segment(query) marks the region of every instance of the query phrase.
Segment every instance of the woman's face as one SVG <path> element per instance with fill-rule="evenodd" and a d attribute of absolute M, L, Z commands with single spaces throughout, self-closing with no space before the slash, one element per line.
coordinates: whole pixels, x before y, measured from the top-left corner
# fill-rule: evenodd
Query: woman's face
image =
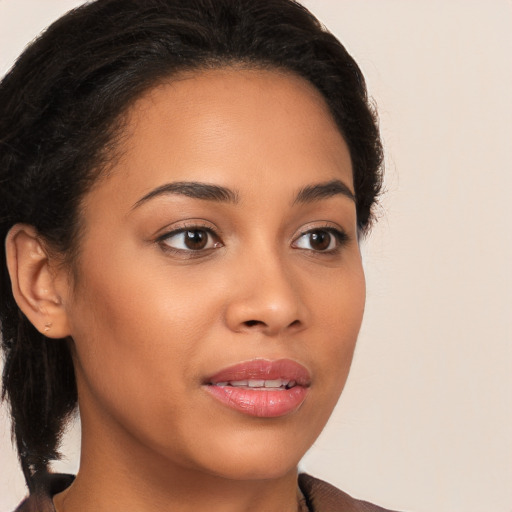
<path fill-rule="evenodd" d="M 84 464 L 90 452 L 99 460 L 124 460 L 131 465 L 146 461 L 234 479 L 271 478 L 291 472 L 323 428 L 345 384 L 364 309 L 365 287 L 357 236 L 350 154 L 320 94 L 310 84 L 292 75 L 268 71 L 223 69 L 187 75 L 155 88 L 138 101 L 129 112 L 121 156 L 108 176 L 100 180 L 85 198 L 83 210 L 84 233 L 76 266 L 77 282 L 66 287 L 64 305 L 75 344 L 75 361 L 84 437 Z"/>

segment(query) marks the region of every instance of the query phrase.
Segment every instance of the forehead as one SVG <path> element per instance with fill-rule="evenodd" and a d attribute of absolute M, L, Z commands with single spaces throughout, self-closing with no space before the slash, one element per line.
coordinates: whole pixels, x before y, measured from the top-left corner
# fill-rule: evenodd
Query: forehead
<path fill-rule="evenodd" d="M 277 71 L 246 69 L 221 68 L 212 70 L 183 74 L 155 87 L 134 103 L 126 116 L 119 160 L 114 168 L 113 176 L 122 175 L 121 188 L 133 184 L 139 195 L 168 181 L 205 181 L 241 190 L 266 182 L 274 188 L 280 184 L 296 189 L 315 181 L 321 182 L 341 177 L 352 189 L 352 170 L 348 149 L 322 95 L 307 81 L 293 74 Z"/>
<path fill-rule="evenodd" d="M 214 116 L 227 119 L 237 117 L 246 121 L 250 119 L 255 123 L 268 120 L 267 109 L 270 105 L 274 111 L 277 102 L 281 104 L 281 109 L 275 111 L 276 116 L 286 111 L 287 116 L 295 116 L 310 115 L 314 112 L 318 118 L 322 117 L 334 128 L 335 124 L 323 96 L 310 82 L 295 74 L 284 70 L 251 68 L 231 66 L 208 70 L 199 70 L 181 73 L 162 82 L 148 91 L 132 105 L 128 113 L 128 119 L 134 128 L 141 122 L 162 121 L 162 117 L 172 113 L 177 116 L 200 115 L 200 120 L 204 121 L 207 117 Z M 167 116 L 163 121 L 171 121 Z"/>

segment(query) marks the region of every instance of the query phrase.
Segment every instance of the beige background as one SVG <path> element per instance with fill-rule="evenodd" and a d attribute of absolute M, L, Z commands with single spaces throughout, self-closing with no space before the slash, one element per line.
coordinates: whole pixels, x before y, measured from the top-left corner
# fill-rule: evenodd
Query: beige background
<path fill-rule="evenodd" d="M 307 4 L 345 44 L 365 71 L 371 92 L 379 106 L 387 156 L 387 181 L 380 222 L 363 248 L 368 281 L 367 312 L 348 385 L 327 429 L 303 461 L 303 468 L 356 495 L 392 508 L 421 512 L 512 512 L 512 245 L 512 1 L 501 0 L 307 0 Z M 28 40 L 58 15 L 81 2 L 71 0 L 0 0 L 0 74 L 4 73 Z M 12 509 L 25 492 L 10 441 L 4 406 L 0 416 L 0 512 Z M 68 435 L 64 470 L 76 470 L 78 427 Z"/>

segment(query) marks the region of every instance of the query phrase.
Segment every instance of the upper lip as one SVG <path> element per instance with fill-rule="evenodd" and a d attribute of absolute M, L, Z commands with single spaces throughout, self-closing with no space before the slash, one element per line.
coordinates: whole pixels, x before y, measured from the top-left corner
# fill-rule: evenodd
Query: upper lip
<path fill-rule="evenodd" d="M 215 384 L 221 382 L 239 381 L 255 379 L 262 380 L 270 380 L 281 379 L 295 382 L 298 386 L 309 386 L 311 382 L 310 372 L 304 366 L 292 360 L 288 359 L 271 360 L 263 359 L 255 359 L 247 361 L 241 362 L 223 369 L 206 379 L 206 384 Z"/>

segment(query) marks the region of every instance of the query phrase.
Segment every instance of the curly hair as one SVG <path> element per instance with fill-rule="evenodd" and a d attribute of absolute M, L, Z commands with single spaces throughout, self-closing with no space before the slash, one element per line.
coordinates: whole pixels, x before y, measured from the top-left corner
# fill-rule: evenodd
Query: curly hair
<path fill-rule="evenodd" d="M 322 94 L 348 146 L 352 162 L 358 227 L 361 234 L 366 232 L 373 218 L 372 213 L 382 183 L 382 149 L 375 112 L 369 100 L 363 76 L 358 66 L 339 41 L 304 7 L 292 0 L 96 0 L 73 10 L 58 20 L 27 48 L 0 84 L 0 235 L 3 240 L 14 223 L 24 223 L 34 226 L 47 245 L 72 261 L 80 241 L 79 202 L 113 159 L 117 139 L 122 135 L 122 115 L 141 94 L 162 80 L 183 71 L 209 69 L 235 64 L 256 68 L 286 70 L 307 79 Z M 14 436 L 26 481 L 31 491 L 35 473 L 47 471 L 50 462 L 58 457 L 58 446 L 67 418 L 76 409 L 77 395 L 73 366 L 67 340 L 50 340 L 36 330 L 19 309 L 14 299 L 4 253 L 0 257 L 0 318 L 4 355 L 3 396 L 10 404 Z"/>

